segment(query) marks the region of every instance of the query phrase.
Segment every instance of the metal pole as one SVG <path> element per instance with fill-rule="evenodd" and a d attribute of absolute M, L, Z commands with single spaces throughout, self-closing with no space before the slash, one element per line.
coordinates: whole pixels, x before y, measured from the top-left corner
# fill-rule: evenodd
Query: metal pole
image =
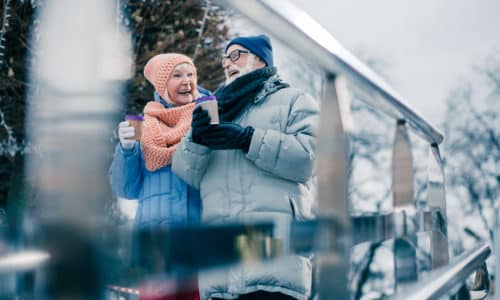
<path fill-rule="evenodd" d="M 348 187 L 348 140 L 345 130 L 345 125 L 349 117 L 348 113 L 349 109 L 348 105 L 345 82 L 342 77 L 327 76 L 324 85 L 320 123 L 320 130 L 318 138 L 318 157 L 317 161 L 318 173 L 318 210 L 319 218 L 327 218 L 336 220 L 340 225 L 341 231 L 333 242 L 336 246 L 337 252 L 319 255 L 317 260 L 318 266 L 318 293 L 320 299 L 330 299 L 334 297 L 340 299 L 349 299 L 348 281 L 351 241 L 351 222 L 348 210 L 348 201 L 347 197 Z M 318 233 L 321 240 L 333 238 L 326 231 Z"/>
<path fill-rule="evenodd" d="M 431 145 L 429 158 L 428 173 L 428 205 L 432 214 L 432 222 L 430 235 L 431 241 L 431 267 L 434 269 L 448 264 L 449 260 L 448 245 L 447 226 L 446 203 L 444 180 L 444 171 L 438 145 Z"/>
<path fill-rule="evenodd" d="M 107 171 L 112 146 L 109 140 L 122 105 L 120 94 L 121 81 L 130 76 L 131 64 L 127 45 L 128 37 L 117 22 L 113 1 L 89 0 L 54 0 L 46 2 L 41 11 L 39 31 L 34 33 L 35 62 L 31 70 L 32 87 L 28 101 L 28 128 L 33 150 L 28 159 L 28 172 L 38 198 L 33 240 L 51 255 L 48 264 L 37 277 L 36 299 L 101 299 L 103 291 L 102 274 L 98 240 L 103 229 L 105 198 L 111 199 L 108 186 Z"/>
<path fill-rule="evenodd" d="M 499 264 L 500 258 L 500 207 L 496 205 L 495 210 L 495 216 L 494 221 L 495 219 L 494 230 L 494 251 L 496 263 L 495 264 L 495 270 L 494 291 L 494 297 L 496 300 L 500 300 L 500 262 Z"/>
<path fill-rule="evenodd" d="M 397 123 L 393 148 L 392 167 L 392 184 L 393 196 L 394 218 L 394 226 L 396 234 L 394 245 L 395 282 L 396 286 L 400 283 L 415 282 L 418 278 L 416 260 L 416 253 L 417 239 L 416 234 L 417 230 L 416 215 L 416 210 L 414 202 L 414 191 L 413 160 L 411 150 L 411 146 L 407 130 L 405 120 L 398 120 Z"/>

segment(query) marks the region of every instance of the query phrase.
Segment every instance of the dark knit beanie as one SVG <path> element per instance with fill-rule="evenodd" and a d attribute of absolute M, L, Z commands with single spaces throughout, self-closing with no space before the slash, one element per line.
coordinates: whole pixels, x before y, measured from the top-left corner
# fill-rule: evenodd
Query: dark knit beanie
<path fill-rule="evenodd" d="M 237 37 L 231 40 L 226 47 L 225 52 L 231 45 L 236 44 L 243 46 L 255 55 L 265 62 L 267 67 L 273 66 L 273 62 L 272 47 L 271 42 L 268 36 L 262 34 L 262 35 L 255 36 L 241 37 Z"/>

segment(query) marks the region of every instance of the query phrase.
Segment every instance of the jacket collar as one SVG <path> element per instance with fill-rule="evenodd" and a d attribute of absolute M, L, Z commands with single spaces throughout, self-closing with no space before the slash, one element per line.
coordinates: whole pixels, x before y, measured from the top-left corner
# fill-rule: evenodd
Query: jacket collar
<path fill-rule="evenodd" d="M 262 101 L 268 96 L 283 88 L 289 87 L 290 85 L 283 80 L 278 74 L 276 74 L 268 79 L 264 84 L 264 86 L 261 90 L 257 95 L 253 101 L 256 104 Z"/>

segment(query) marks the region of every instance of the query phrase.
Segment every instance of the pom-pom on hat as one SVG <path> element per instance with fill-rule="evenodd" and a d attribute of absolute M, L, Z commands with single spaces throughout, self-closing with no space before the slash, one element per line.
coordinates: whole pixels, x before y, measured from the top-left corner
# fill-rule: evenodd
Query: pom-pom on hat
<path fill-rule="evenodd" d="M 270 39 L 267 35 L 262 35 L 243 37 L 237 37 L 231 40 L 226 46 L 225 51 L 232 45 L 235 44 L 241 45 L 257 56 L 267 64 L 265 65 L 269 67 L 273 66 L 273 58 L 272 47 Z"/>
<path fill-rule="evenodd" d="M 156 92 L 164 99 L 169 99 L 168 94 L 166 94 L 167 81 L 170 77 L 171 73 L 177 65 L 186 63 L 192 66 L 194 70 L 196 79 L 192 88 L 195 92 L 197 88 L 196 83 L 197 74 L 196 76 L 196 68 L 194 64 L 190 58 L 182 54 L 174 53 L 168 53 L 166 54 L 159 54 L 151 58 L 146 64 L 144 68 L 144 75 L 149 82 L 154 86 Z"/>

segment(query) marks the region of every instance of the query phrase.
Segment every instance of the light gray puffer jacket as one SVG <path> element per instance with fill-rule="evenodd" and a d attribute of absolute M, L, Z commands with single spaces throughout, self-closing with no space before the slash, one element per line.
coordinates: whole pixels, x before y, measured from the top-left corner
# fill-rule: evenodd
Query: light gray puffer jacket
<path fill-rule="evenodd" d="M 314 99 L 299 89 L 291 88 L 278 89 L 281 83 L 278 76 L 273 76 L 266 83 L 251 105 L 234 121 L 244 127 L 249 126 L 255 127 L 248 154 L 238 150 L 212 150 L 207 147 L 192 142 L 190 131 L 182 140 L 173 158 L 172 168 L 174 172 L 189 184 L 199 189 L 204 208 L 202 218 L 203 223 L 224 223 L 266 220 L 274 221 L 276 225 L 275 235 L 286 243 L 290 221 L 310 219 L 312 215 L 312 200 L 311 183 L 316 155 L 316 134 L 319 123 L 319 105 Z M 223 276 L 218 278 L 226 278 L 225 282 L 204 282 L 200 276 L 200 292 L 203 299 L 213 297 L 234 298 L 239 294 L 260 290 L 283 293 L 301 299 L 308 298 L 311 287 L 311 265 L 309 260 L 303 257 L 293 256 L 278 268 L 260 268 L 249 273 L 235 271 L 239 275 L 238 279 Z"/>

